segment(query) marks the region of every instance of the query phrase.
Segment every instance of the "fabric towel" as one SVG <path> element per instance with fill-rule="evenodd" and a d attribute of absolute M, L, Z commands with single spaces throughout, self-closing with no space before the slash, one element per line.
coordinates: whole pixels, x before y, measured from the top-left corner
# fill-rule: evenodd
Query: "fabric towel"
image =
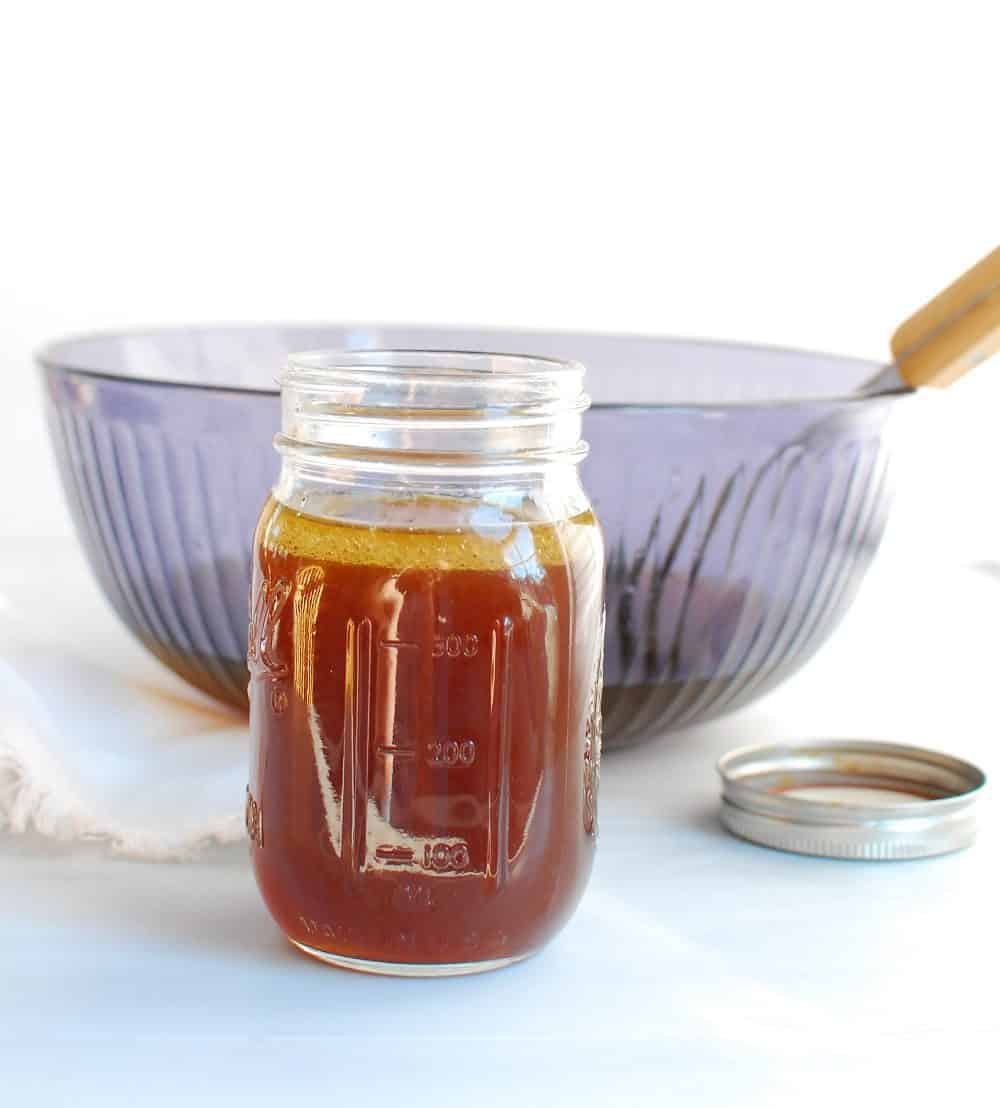
<path fill-rule="evenodd" d="M 116 851 L 147 858 L 186 858 L 208 841 L 236 841 L 243 836 L 243 806 L 247 769 L 247 727 L 245 717 L 202 696 L 160 665 L 125 631 L 101 595 L 77 546 L 69 540 L 5 540 L 0 556 L 0 827 L 38 832 L 66 839 L 101 838 Z"/>

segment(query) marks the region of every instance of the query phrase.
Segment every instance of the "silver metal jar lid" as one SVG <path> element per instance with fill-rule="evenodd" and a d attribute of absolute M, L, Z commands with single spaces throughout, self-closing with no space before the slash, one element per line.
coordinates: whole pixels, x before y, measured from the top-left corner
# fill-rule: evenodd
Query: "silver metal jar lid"
<path fill-rule="evenodd" d="M 717 763 L 722 782 L 722 822 L 729 831 L 752 842 L 787 851 L 831 857 L 876 860 L 910 859 L 947 853 L 970 845 L 976 836 L 975 802 L 987 779 L 975 765 L 935 751 L 907 745 L 857 740 L 832 740 L 747 747 L 732 751 Z"/>

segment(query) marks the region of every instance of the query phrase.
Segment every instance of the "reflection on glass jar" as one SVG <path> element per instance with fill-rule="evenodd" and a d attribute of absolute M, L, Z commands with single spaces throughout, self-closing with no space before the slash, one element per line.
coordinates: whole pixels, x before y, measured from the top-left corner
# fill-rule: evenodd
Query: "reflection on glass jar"
<path fill-rule="evenodd" d="M 247 811 L 254 867 L 265 901 L 284 932 L 308 953 L 355 969 L 427 975 L 490 969 L 533 953 L 564 923 L 582 895 L 592 862 L 600 752 L 603 550 L 600 532 L 578 480 L 582 367 L 521 357 L 368 351 L 294 357 L 283 380 L 282 475 L 256 532 L 249 651 L 253 754 Z"/>

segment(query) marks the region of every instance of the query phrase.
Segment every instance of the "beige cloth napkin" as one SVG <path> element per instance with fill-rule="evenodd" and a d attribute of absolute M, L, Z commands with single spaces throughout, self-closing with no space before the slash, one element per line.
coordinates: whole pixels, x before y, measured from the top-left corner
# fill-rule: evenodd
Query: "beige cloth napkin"
<path fill-rule="evenodd" d="M 200 695 L 162 667 L 124 629 L 101 596 L 76 545 L 70 541 L 5 540 L 0 550 L 0 826 L 16 831 L 31 829 L 64 839 L 94 838 L 106 841 L 113 850 L 151 859 L 187 858 L 209 841 L 238 841 L 243 835 L 243 804 L 246 779 L 247 731 L 245 719 Z"/>

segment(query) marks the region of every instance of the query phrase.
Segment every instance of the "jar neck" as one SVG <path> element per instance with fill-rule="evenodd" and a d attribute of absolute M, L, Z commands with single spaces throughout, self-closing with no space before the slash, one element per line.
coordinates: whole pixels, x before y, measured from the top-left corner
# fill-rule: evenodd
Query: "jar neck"
<path fill-rule="evenodd" d="M 583 413 L 590 402 L 582 389 L 583 367 L 575 363 L 510 355 L 423 351 L 337 351 L 293 355 L 282 377 L 282 430 L 274 442 L 286 465 L 313 481 L 371 480 L 407 484 L 427 482 L 452 486 L 470 481 L 515 482 L 541 479 L 554 467 L 578 465 L 587 451 L 580 437 Z"/>
<path fill-rule="evenodd" d="M 282 378 L 282 430 L 274 442 L 282 458 L 282 470 L 274 492 L 277 500 L 305 514 L 377 525 L 386 518 L 399 519 L 398 505 L 426 498 L 464 503 L 471 527 L 485 520 L 541 520 L 571 517 L 590 507 L 578 478 L 578 464 L 587 452 L 579 434 L 588 399 L 582 390 L 583 368 L 577 364 L 517 356 L 444 352 L 364 351 L 315 353 L 293 356 Z M 387 516 L 379 504 L 396 504 Z"/>

